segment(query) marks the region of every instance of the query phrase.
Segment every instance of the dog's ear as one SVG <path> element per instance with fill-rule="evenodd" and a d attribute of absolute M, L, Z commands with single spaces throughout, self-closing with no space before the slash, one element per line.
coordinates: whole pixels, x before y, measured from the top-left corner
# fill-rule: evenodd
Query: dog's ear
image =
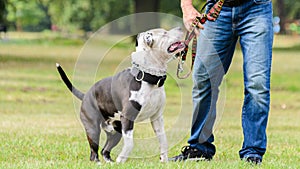
<path fill-rule="evenodd" d="M 135 46 L 137 47 L 138 46 L 138 42 L 139 34 L 137 34 L 135 39 L 136 41 L 136 42 Z"/>
<path fill-rule="evenodd" d="M 144 37 L 144 40 L 146 44 L 150 47 L 152 47 L 154 42 L 153 35 L 153 34 L 149 32 L 148 31 Z"/>

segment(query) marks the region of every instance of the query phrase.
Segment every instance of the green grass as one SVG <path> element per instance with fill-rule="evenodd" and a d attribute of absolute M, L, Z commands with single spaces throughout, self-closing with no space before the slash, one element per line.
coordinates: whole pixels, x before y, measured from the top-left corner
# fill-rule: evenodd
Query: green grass
<path fill-rule="evenodd" d="M 89 149 L 84 130 L 79 119 L 78 110 L 79 101 L 73 98 L 60 79 L 56 71 L 55 63 L 59 62 L 64 68 L 70 77 L 72 77 L 77 58 L 83 46 L 78 40 L 69 40 L 59 39 L 55 42 L 46 42 L 48 38 L 27 38 L 37 35 L 33 34 L 20 38 L 12 37 L 12 41 L 0 43 L 0 168 L 96 168 L 96 164 L 89 162 Z M 300 136 L 300 87 L 299 83 L 300 75 L 300 68 L 299 49 L 300 41 L 299 37 L 281 36 L 275 36 L 272 76 L 272 98 L 270 115 L 267 132 L 268 136 L 268 148 L 263 163 L 259 168 L 299 168 L 300 160 L 300 148 L 299 144 Z M 215 131 L 215 143 L 217 147 L 215 159 L 209 162 L 159 163 L 158 145 L 149 123 L 140 123 L 135 126 L 135 146 L 130 159 L 124 164 L 118 165 L 102 164 L 101 168 L 250 168 L 254 167 L 238 159 L 238 152 L 242 144 L 241 111 L 243 96 L 242 63 L 241 52 L 237 49 L 232 65 L 224 82 L 225 90 L 222 91 L 226 99 L 221 119 L 217 124 Z M 191 121 L 191 79 L 181 80 L 169 76 L 166 83 L 167 101 L 164 118 L 170 147 L 169 156 L 177 155 L 180 151 L 181 146 L 185 145 L 189 134 L 189 128 Z M 124 59 L 134 49 L 134 45 L 125 40 L 110 50 L 102 61 L 98 71 L 90 76 L 79 76 L 78 80 L 84 80 L 87 84 L 80 85 L 78 81 L 79 88 L 86 91 L 91 82 L 112 74 Z M 115 159 L 121 147 L 122 143 L 111 153 Z M 108 47 L 110 42 L 98 42 L 101 49 L 101 44 Z M 88 64 L 83 66 L 82 72 L 89 68 Z M 122 64 L 129 66 L 130 62 L 126 61 Z M 172 62 L 171 67 L 177 64 Z M 133 158 L 138 156 L 143 158 Z"/>

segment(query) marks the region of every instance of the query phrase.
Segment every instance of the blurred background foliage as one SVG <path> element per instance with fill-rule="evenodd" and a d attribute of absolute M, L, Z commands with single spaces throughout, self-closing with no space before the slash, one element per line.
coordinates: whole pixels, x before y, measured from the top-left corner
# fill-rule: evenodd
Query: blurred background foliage
<path fill-rule="evenodd" d="M 9 31 L 21 31 L 38 32 L 48 30 L 72 33 L 80 31 L 85 32 L 92 32 L 97 30 L 102 26 L 109 22 L 126 15 L 142 12 L 159 12 L 173 14 L 180 17 L 182 16 L 180 8 L 180 0 L 116 0 L 0 0 L 0 25 L 7 25 Z M 300 1 L 290 0 L 273 0 L 274 8 L 274 16 L 279 16 L 280 20 L 279 24 L 281 28 L 281 33 L 300 33 L 299 29 L 300 9 Z M 195 7 L 200 10 L 205 3 L 205 0 L 194 0 L 193 2 Z M 131 29 L 129 23 L 119 27 L 119 29 Z"/>

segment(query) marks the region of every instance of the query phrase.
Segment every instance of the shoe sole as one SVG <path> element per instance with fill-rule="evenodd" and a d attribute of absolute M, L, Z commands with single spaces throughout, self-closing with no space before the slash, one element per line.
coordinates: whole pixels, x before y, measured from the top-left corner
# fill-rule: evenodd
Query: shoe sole
<path fill-rule="evenodd" d="M 203 157 L 198 157 L 200 158 L 188 158 L 182 161 L 197 161 L 195 162 L 204 161 L 210 161 L 210 160 Z"/>

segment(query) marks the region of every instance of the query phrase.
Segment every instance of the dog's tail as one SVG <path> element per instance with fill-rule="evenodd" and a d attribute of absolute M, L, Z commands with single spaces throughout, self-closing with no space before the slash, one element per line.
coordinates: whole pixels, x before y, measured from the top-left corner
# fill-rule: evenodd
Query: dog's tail
<path fill-rule="evenodd" d="M 72 84 L 64 71 L 60 65 L 61 64 L 56 63 L 56 66 L 61 78 L 70 91 L 79 99 L 82 100 L 84 96 L 84 93 L 75 88 Z"/>

